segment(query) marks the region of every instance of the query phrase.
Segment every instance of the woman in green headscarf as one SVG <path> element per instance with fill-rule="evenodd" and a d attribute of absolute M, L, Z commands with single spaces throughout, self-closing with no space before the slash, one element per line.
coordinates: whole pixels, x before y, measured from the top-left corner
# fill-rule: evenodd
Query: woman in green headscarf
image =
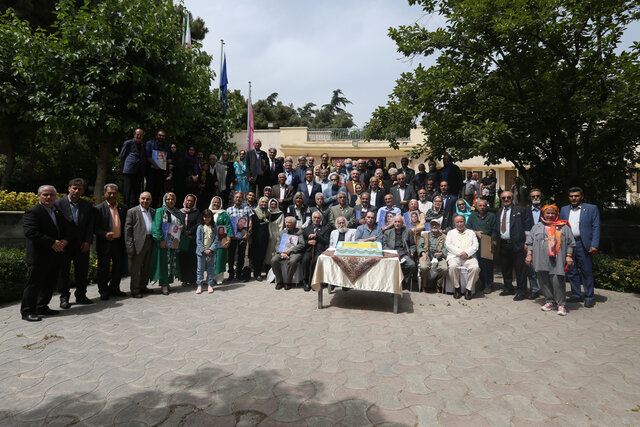
<path fill-rule="evenodd" d="M 230 244 L 230 237 L 233 233 L 229 216 L 226 211 L 222 208 L 222 200 L 218 195 L 212 198 L 209 209 L 213 214 L 213 221 L 215 224 L 220 244 L 216 252 L 216 262 L 214 271 L 216 284 L 222 284 L 224 273 L 226 269 L 228 248 Z"/>
<path fill-rule="evenodd" d="M 153 281 L 158 281 L 161 287 L 163 295 L 169 295 L 169 284 L 173 283 L 174 278 L 180 279 L 181 277 L 178 259 L 178 251 L 182 249 L 183 243 L 189 244 L 189 238 L 183 238 L 178 241 L 171 237 L 170 232 L 174 230 L 182 230 L 184 226 L 184 217 L 182 212 L 175 207 L 176 197 L 174 193 L 169 192 L 164 195 L 163 200 L 163 206 L 155 211 L 155 216 L 152 225 L 152 235 L 154 240 L 154 244 L 152 252 L 150 270 L 150 279 Z"/>

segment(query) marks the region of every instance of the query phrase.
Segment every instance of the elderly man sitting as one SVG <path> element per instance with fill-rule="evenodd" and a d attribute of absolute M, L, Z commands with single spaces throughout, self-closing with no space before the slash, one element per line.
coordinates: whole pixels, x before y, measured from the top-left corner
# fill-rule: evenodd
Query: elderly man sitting
<path fill-rule="evenodd" d="M 393 222 L 393 228 L 384 231 L 382 242 L 383 249 L 388 250 L 394 250 L 398 253 L 404 277 L 403 282 L 403 289 L 405 288 L 416 271 L 416 265 L 413 260 L 413 256 L 416 251 L 416 247 L 413 232 L 405 227 L 404 219 L 402 215 L 395 215 Z"/>
<path fill-rule="evenodd" d="M 418 247 L 419 261 L 421 276 L 421 292 L 427 292 L 427 285 L 432 269 L 436 270 L 436 292 L 440 292 L 442 288 L 447 271 L 447 264 L 446 260 L 448 253 L 445 243 L 446 237 L 441 231 L 440 224 L 437 220 L 432 220 L 430 224 L 430 231 L 421 235 Z"/>
<path fill-rule="evenodd" d="M 345 217 L 340 216 L 336 220 L 334 224 L 335 228 L 331 233 L 330 238 L 329 249 L 335 249 L 338 242 L 345 241 L 354 241 L 356 230 L 347 227 L 347 221 Z"/>
<path fill-rule="evenodd" d="M 454 298 L 459 299 L 461 295 L 459 273 L 459 267 L 463 266 L 468 270 L 468 275 L 465 293 L 465 299 L 470 300 L 472 297 L 472 292 L 473 286 L 479 275 L 479 265 L 475 256 L 479 248 L 479 244 L 474 231 L 465 228 L 465 217 L 457 214 L 454 218 L 455 229 L 448 232 L 445 243 L 448 253 L 447 260 L 449 272 L 449 278 L 453 284 L 454 288 Z"/>
<path fill-rule="evenodd" d="M 276 251 L 271 260 L 271 265 L 276 278 L 276 284 L 275 288 L 279 290 L 284 286 L 285 290 L 289 290 L 293 285 L 292 281 L 295 273 L 302 259 L 305 243 L 302 231 L 296 227 L 296 219 L 293 217 L 285 217 L 285 223 L 286 227 L 278 233 L 276 243 Z M 282 262 L 288 259 L 287 274 L 286 282 L 283 278 L 282 271 Z M 280 244 L 284 234 L 288 234 L 288 240 L 280 251 Z"/>

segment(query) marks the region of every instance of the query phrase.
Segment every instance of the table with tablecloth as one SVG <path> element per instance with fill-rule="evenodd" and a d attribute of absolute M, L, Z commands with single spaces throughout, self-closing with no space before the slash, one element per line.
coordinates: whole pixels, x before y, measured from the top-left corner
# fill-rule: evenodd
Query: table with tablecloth
<path fill-rule="evenodd" d="M 366 271 L 348 270 L 350 267 L 357 268 L 352 261 L 359 261 L 354 258 L 339 256 L 335 256 L 334 250 L 327 250 L 318 257 L 311 283 L 313 289 L 318 292 L 318 308 L 323 308 L 323 297 L 322 284 L 324 283 L 336 286 L 360 290 L 390 293 L 394 295 L 394 313 L 397 313 L 398 296 L 402 295 L 402 284 L 403 276 L 400 261 L 395 251 L 384 251 L 384 257 L 376 257 L 376 262 L 366 267 Z M 348 276 L 352 275 L 353 279 Z"/>

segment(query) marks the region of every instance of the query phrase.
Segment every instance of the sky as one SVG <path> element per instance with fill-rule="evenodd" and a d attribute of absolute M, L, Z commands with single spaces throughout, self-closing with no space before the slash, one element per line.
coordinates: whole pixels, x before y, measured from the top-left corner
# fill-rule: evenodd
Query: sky
<path fill-rule="evenodd" d="M 386 104 L 401 73 L 412 70 L 417 64 L 399 54 L 395 44 L 388 36 L 388 28 L 418 23 L 431 29 L 443 23 L 440 17 L 425 16 L 419 6 L 410 6 L 406 0 L 326 0 L 313 2 L 296 0 L 183 0 L 194 17 L 201 17 L 209 30 L 203 42 L 204 50 L 213 56 L 212 67 L 217 75 L 213 86 L 218 87 L 221 38 L 225 41 L 229 90 L 240 89 L 244 96 L 248 96 L 248 82 L 252 81 L 252 101 L 263 99 L 275 91 L 279 94 L 278 99 L 286 104 L 293 103 L 296 109 L 311 101 L 320 107 L 330 101 L 333 90 L 341 89 L 345 97 L 353 102 L 345 108 L 353 115 L 356 126 L 363 127 L 378 106 Z M 640 39 L 640 23 L 635 22 L 623 37 L 623 46 Z M 425 65 L 433 65 L 434 57 L 419 59 Z"/>

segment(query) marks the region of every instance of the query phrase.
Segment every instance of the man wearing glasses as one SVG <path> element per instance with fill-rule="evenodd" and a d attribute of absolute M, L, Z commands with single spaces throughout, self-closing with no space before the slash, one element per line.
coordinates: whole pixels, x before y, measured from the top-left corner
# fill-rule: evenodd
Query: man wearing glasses
<path fill-rule="evenodd" d="M 518 302 L 527 298 L 527 271 L 525 261 L 525 244 L 526 236 L 533 225 L 531 210 L 525 206 L 517 206 L 513 204 L 513 194 L 509 191 L 503 191 L 500 197 L 503 207 L 498 211 L 496 224 L 493 235 L 493 242 L 500 254 L 501 269 L 504 282 L 504 288 L 500 296 L 514 295 L 514 300 Z M 516 273 L 517 291 L 513 285 L 513 272 L 514 268 Z"/>
<path fill-rule="evenodd" d="M 541 190 L 535 188 L 531 190 L 529 195 L 531 203 L 531 210 L 533 225 L 537 224 L 540 220 L 541 209 L 542 205 L 542 195 Z M 538 298 L 540 290 L 537 280 L 536 274 L 534 270 L 531 266 L 527 266 L 530 288 L 530 292 L 527 298 L 532 300 Z"/>

